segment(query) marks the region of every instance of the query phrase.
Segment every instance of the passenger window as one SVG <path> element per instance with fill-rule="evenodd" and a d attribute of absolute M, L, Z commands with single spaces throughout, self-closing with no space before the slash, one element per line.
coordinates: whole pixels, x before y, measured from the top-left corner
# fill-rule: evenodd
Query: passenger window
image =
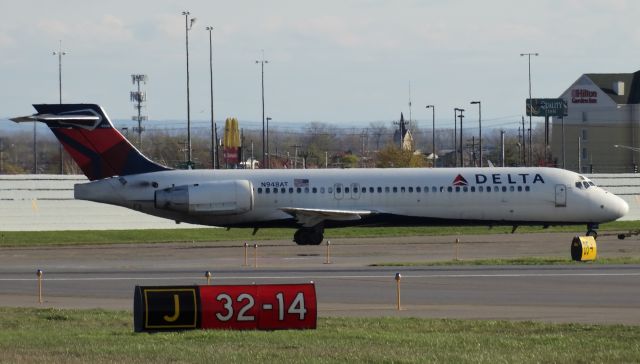
<path fill-rule="evenodd" d="M 444 186 L 440 186 L 440 192 L 444 192 Z"/>
<path fill-rule="evenodd" d="M 301 193 L 302 191 L 302 190 L 299 186 L 296 190 L 297 193 Z"/>
<path fill-rule="evenodd" d="M 393 192 L 396 193 L 398 192 L 397 186 L 396 188 L 394 185 L 393 190 Z"/>
<path fill-rule="evenodd" d="M 459 186 L 456 186 L 455 189 L 456 192 L 460 192 L 460 190 L 461 190 Z"/>
<path fill-rule="evenodd" d="M 276 194 L 278 193 L 278 189 L 277 188 L 273 188 L 273 193 Z"/>
<path fill-rule="evenodd" d="M 490 187 L 492 186 L 487 186 L 486 191 L 487 192 L 489 192 L 490 193 L 492 188 Z"/>
<path fill-rule="evenodd" d="M 304 191 L 305 193 L 309 193 L 309 188 L 307 187 L 305 187 Z"/>
<path fill-rule="evenodd" d="M 408 187 L 408 192 L 411 193 L 413 192 L 413 187 Z"/>
<path fill-rule="evenodd" d="M 362 187 L 361 190 L 362 193 L 366 193 L 367 191 L 366 187 Z"/>
<path fill-rule="evenodd" d="M 258 188 L 257 190 L 258 194 L 262 194 L 262 188 Z"/>
<path fill-rule="evenodd" d="M 403 194 L 405 191 L 405 187 L 401 187 L 400 190 Z"/>
<path fill-rule="evenodd" d="M 328 193 L 333 193 L 333 187 L 328 187 L 327 189 Z"/>
<path fill-rule="evenodd" d="M 502 186 L 502 192 L 506 192 L 507 190 L 506 186 Z"/>
<path fill-rule="evenodd" d="M 525 191 L 528 191 L 526 192 L 530 191 L 530 187 L 529 186 L 525 186 Z"/>
<path fill-rule="evenodd" d="M 438 192 L 438 191 L 437 187 L 433 186 L 432 188 L 432 192 Z M 442 192 L 442 189 L 441 190 Z"/>
<path fill-rule="evenodd" d="M 515 187 L 514 186 L 510 186 L 509 190 L 511 191 L 509 192 L 514 192 L 515 191 Z"/>
<path fill-rule="evenodd" d="M 317 193 L 317 188 L 315 187 L 312 188 L 312 193 L 315 193 L 313 194 Z"/>
<path fill-rule="evenodd" d="M 450 185 L 448 188 L 447 186 L 447 191 L 450 192 L 454 191 L 453 190 L 453 189 Z"/>
<path fill-rule="evenodd" d="M 416 192 L 419 193 L 421 192 L 421 187 L 416 187 Z"/>
<path fill-rule="evenodd" d="M 265 188 L 265 193 L 268 194 L 270 193 L 270 188 L 266 187 L 268 188 Z"/>
<path fill-rule="evenodd" d="M 377 187 L 377 191 L 378 193 L 382 193 L 382 187 Z"/>
<path fill-rule="evenodd" d="M 320 193 L 324 194 L 325 192 L 325 188 L 323 187 L 320 188 Z"/>
<path fill-rule="evenodd" d="M 479 192 L 484 192 L 484 187 L 483 186 L 479 186 L 478 189 Z"/>
<path fill-rule="evenodd" d="M 350 190 L 349 187 L 345 187 L 345 193 L 349 193 Z"/>
<path fill-rule="evenodd" d="M 282 187 L 280 192 L 284 194 L 285 192 L 286 194 L 286 188 Z"/>
<path fill-rule="evenodd" d="M 369 187 L 369 191 L 370 193 L 374 193 L 375 190 L 374 187 Z"/>
<path fill-rule="evenodd" d="M 289 188 L 289 193 L 293 193 L 294 192 L 294 188 L 292 187 Z"/>
<path fill-rule="evenodd" d="M 388 193 L 390 192 L 390 187 L 385 187 L 385 192 Z"/>
<path fill-rule="evenodd" d="M 522 186 L 518 186 L 517 188 L 518 192 L 522 192 Z"/>
<path fill-rule="evenodd" d="M 476 188 L 475 190 L 475 186 L 471 186 L 473 187 L 470 187 L 471 192 L 475 192 Z"/>
<path fill-rule="evenodd" d="M 468 192 L 468 187 L 467 186 L 463 186 L 463 192 Z"/>
<path fill-rule="evenodd" d="M 336 193 L 341 193 L 342 189 L 341 191 L 341 187 L 336 187 Z"/>

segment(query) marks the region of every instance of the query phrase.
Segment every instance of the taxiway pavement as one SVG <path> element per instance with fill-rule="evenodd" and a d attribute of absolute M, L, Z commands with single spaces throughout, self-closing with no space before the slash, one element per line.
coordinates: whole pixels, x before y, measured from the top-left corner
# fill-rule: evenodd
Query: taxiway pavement
<path fill-rule="evenodd" d="M 249 247 L 246 267 L 242 242 L 197 243 L 27 248 L 0 248 L 0 306 L 28 306 L 131 309 L 134 285 L 168 285 L 205 284 L 204 272 L 209 270 L 213 274 L 212 284 L 283 283 L 316 282 L 319 314 L 323 316 L 400 316 L 530 320 L 542 321 L 640 324 L 640 265 L 605 265 L 595 264 L 523 266 L 455 266 L 399 267 L 371 266 L 379 263 L 437 261 L 452 260 L 455 256 L 455 239 L 459 237 L 458 258 L 462 260 L 535 256 L 552 257 L 569 257 L 571 233 L 499 234 L 464 236 L 340 239 L 332 240 L 330 264 L 326 264 L 326 246 L 302 247 L 286 241 L 263 242 L 258 248 L 258 266 L 254 268 L 254 249 Z M 640 256 L 640 245 L 637 238 L 618 240 L 613 236 L 602 236 L 598 239 L 599 257 Z M 35 269 L 44 270 L 44 305 L 37 304 Z M 393 276 L 401 272 L 402 311 L 396 311 L 396 283 Z"/>

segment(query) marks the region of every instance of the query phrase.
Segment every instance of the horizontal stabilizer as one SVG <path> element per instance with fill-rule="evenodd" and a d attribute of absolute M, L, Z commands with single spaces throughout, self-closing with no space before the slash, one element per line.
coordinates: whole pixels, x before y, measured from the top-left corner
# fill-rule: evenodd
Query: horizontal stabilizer
<path fill-rule="evenodd" d="M 47 123 L 56 123 L 60 126 L 70 126 L 68 127 L 76 126 L 84 128 L 94 128 L 98 124 L 101 119 L 98 115 L 85 115 L 73 114 L 67 115 L 45 114 L 35 114 L 33 115 L 13 118 L 9 119 L 17 123 L 39 121 Z"/>
<path fill-rule="evenodd" d="M 296 219 L 302 226 L 309 227 L 315 226 L 325 220 L 342 221 L 359 220 L 364 216 L 375 213 L 373 211 L 365 210 L 341 210 L 319 209 L 300 208 L 290 207 L 284 207 L 279 209 L 281 210 L 296 218 Z"/>

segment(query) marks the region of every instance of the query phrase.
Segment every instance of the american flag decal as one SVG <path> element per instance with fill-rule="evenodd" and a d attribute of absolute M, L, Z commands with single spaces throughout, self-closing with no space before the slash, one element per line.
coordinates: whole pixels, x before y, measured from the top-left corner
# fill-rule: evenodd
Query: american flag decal
<path fill-rule="evenodd" d="M 309 179 L 294 179 L 294 186 L 297 187 L 308 187 L 309 185 Z"/>

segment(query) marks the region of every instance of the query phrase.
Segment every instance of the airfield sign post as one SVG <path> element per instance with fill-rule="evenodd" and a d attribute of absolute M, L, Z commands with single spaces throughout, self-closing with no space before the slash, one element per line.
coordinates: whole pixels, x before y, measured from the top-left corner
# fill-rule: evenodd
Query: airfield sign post
<path fill-rule="evenodd" d="M 568 106 L 566 100 L 559 98 L 530 98 L 526 100 L 526 110 L 527 116 L 545 117 L 545 128 L 544 132 L 545 142 L 545 149 L 544 153 L 545 163 L 548 162 L 549 136 L 549 117 L 556 117 L 563 118 L 568 115 Z"/>

